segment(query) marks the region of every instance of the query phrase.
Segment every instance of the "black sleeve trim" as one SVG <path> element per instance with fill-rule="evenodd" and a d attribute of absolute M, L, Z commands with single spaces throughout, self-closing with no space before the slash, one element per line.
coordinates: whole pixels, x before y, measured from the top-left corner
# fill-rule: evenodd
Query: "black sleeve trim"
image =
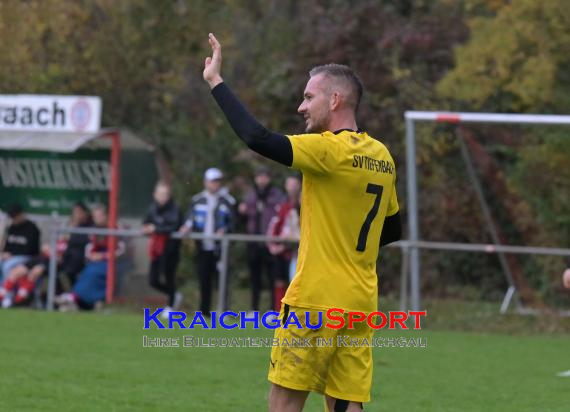
<path fill-rule="evenodd" d="M 246 109 L 225 83 L 221 83 L 212 89 L 212 94 L 239 138 L 245 142 L 249 148 L 263 156 L 289 167 L 293 164 L 293 152 L 290 140 L 284 135 L 273 132 L 267 129 L 256 120 Z"/>
<path fill-rule="evenodd" d="M 380 247 L 399 240 L 401 239 L 402 229 L 400 213 L 398 212 L 391 216 L 386 217 L 382 231 L 380 242 Z"/>

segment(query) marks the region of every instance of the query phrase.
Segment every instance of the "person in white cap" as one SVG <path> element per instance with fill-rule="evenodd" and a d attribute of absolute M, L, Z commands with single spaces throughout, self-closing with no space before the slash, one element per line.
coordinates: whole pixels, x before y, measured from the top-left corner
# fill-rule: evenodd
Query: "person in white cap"
<path fill-rule="evenodd" d="M 180 231 L 186 233 L 190 231 L 207 235 L 221 234 L 230 232 L 233 227 L 236 201 L 223 185 L 223 173 L 218 168 L 208 168 L 204 175 L 204 184 L 205 190 L 193 196 L 186 220 Z M 212 240 L 198 240 L 196 244 L 196 262 L 199 279 L 201 300 L 200 305 L 200 311 L 205 315 L 210 316 L 212 294 L 212 279 L 217 275 L 217 263 L 220 255 L 219 242 Z"/>

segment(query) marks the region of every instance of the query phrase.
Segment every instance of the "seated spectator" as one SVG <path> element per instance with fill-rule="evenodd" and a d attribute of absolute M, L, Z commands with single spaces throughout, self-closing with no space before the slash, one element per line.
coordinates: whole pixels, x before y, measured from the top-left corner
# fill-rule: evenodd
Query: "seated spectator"
<path fill-rule="evenodd" d="M 108 263 L 108 236 L 92 235 L 86 249 L 86 263 L 84 268 L 80 273 L 71 293 L 65 293 L 57 297 L 56 301 L 61 311 L 77 310 L 79 308 L 89 310 L 94 308 L 96 303 L 104 301 L 106 296 L 107 267 Z M 107 212 L 104 206 L 97 206 L 93 211 L 93 218 L 96 228 L 108 228 Z M 116 258 L 124 254 L 126 248 L 124 242 L 119 240 L 115 254 Z"/>
<path fill-rule="evenodd" d="M 298 239 L 300 234 L 300 205 L 301 181 L 298 176 L 288 176 L 285 182 L 285 188 L 287 195 L 287 200 L 278 206 L 278 213 L 270 222 L 267 235 L 271 236 L 292 239 Z M 289 283 L 294 275 L 296 267 L 297 245 L 290 243 L 272 242 L 268 242 L 268 250 L 275 258 L 274 271 L 274 310 L 279 311 L 281 307 L 281 300 L 284 296 Z"/>
<path fill-rule="evenodd" d="M 85 264 L 85 249 L 89 241 L 89 236 L 85 234 L 74 234 L 70 235 L 67 241 L 67 246 L 63 254 L 59 267 L 59 272 L 63 274 L 69 283 L 69 289 L 74 286 L 78 275 L 83 269 Z M 84 228 L 93 226 L 93 222 L 91 212 L 87 206 L 81 202 L 78 202 L 73 206 L 70 221 L 70 226 L 76 228 Z"/>
<path fill-rule="evenodd" d="M 7 212 L 11 220 L 11 223 L 7 230 L 4 248 L 0 258 L 0 281 L 9 274 L 12 269 L 16 266 L 27 261 L 34 256 L 40 255 L 40 232 L 38 228 L 32 221 L 28 220 L 21 205 L 15 204 L 10 207 Z"/>
<path fill-rule="evenodd" d="M 44 245 L 40 256 L 33 257 L 27 261 L 12 268 L 0 288 L 0 300 L 2 303 L 2 308 L 8 308 L 14 305 L 19 306 L 29 304 L 31 300 L 32 294 L 38 280 L 42 276 L 47 272 L 49 266 L 50 250 L 49 245 Z M 61 254 L 65 248 L 65 242 L 58 242 L 58 256 L 61 257 Z"/>

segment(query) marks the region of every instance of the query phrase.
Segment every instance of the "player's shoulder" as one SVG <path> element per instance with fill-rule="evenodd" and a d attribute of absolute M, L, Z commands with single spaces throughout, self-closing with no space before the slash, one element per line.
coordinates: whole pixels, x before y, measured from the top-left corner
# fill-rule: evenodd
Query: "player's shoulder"
<path fill-rule="evenodd" d="M 292 134 L 288 134 L 287 137 L 292 140 L 301 139 L 331 139 L 335 135 L 331 132 L 326 131 L 328 132 L 316 133 L 312 133 Z"/>
<path fill-rule="evenodd" d="M 352 147 L 358 147 L 367 146 L 371 150 L 378 152 L 386 152 L 389 156 L 390 152 L 386 145 L 379 139 L 370 135 L 368 132 L 361 130 L 357 131 L 347 130 L 343 130 L 337 133 L 341 138 L 340 140 L 344 142 L 347 146 Z"/>
<path fill-rule="evenodd" d="M 293 147 L 294 151 L 298 149 L 314 152 L 325 151 L 331 153 L 338 152 L 339 149 L 338 138 L 334 133 L 326 131 L 319 133 L 309 133 L 293 135 L 288 135 L 290 141 Z"/>

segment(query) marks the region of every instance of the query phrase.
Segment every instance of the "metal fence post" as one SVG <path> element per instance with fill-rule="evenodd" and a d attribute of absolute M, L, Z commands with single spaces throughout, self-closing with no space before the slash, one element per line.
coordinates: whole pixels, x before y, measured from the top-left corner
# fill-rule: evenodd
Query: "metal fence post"
<path fill-rule="evenodd" d="M 228 272 L 229 244 L 230 240 L 224 235 L 221 241 L 221 254 L 220 258 L 219 279 L 218 302 L 217 308 L 219 313 L 224 312 L 227 308 Z"/>
<path fill-rule="evenodd" d="M 50 240 L 50 249 L 49 270 L 48 281 L 47 304 L 47 311 L 54 311 L 54 301 L 56 284 L 57 272 L 57 242 L 59 234 L 58 228 L 54 227 L 51 233 Z"/>
<path fill-rule="evenodd" d="M 406 242 L 401 248 L 401 260 L 402 258 L 401 266 L 400 289 L 400 311 L 407 311 L 408 305 L 408 288 L 409 266 L 409 247 Z"/>
<path fill-rule="evenodd" d="M 414 124 L 414 120 L 410 118 L 406 115 L 406 160 L 407 186 L 408 202 L 407 200 L 408 213 L 409 239 L 411 243 L 409 256 L 410 260 L 410 275 L 411 297 L 411 305 L 413 311 L 420 311 L 420 254 L 416 243 L 419 239 L 418 195 L 417 178 L 416 153 L 416 146 Z"/>

